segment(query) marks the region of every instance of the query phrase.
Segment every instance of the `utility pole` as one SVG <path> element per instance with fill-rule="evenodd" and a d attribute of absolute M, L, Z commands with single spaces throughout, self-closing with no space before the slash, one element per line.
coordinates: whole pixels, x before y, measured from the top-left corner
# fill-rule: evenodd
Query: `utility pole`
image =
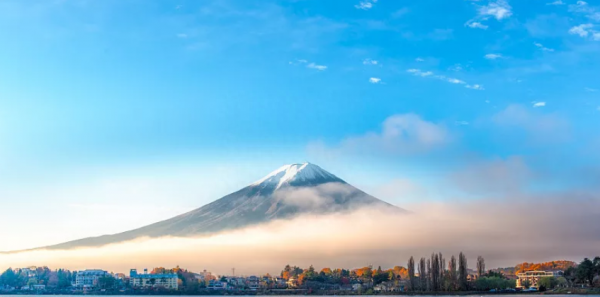
<path fill-rule="evenodd" d="M 232 276 L 235 276 L 235 268 L 232 268 Z"/>

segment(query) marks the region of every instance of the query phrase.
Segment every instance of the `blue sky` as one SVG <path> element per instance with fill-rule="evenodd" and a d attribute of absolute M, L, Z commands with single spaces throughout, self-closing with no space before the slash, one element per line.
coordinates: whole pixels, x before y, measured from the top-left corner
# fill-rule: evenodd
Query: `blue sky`
<path fill-rule="evenodd" d="M 22 1 L 0 0 L 0 204 L 3 214 L 0 225 L 32 217 L 10 231 L 0 249 L 23 248 L 91 235 L 122 231 L 198 207 L 237 189 L 288 163 L 311 161 L 371 193 L 398 205 L 424 200 L 491 199 L 517 195 L 542 199 L 576 193 L 586 197 L 595 192 L 600 176 L 600 5 L 599 1 L 497 1 L 435 0 L 407 1 L 388 0 L 200 1 Z M 53 228 L 68 230 L 62 235 L 48 235 L 38 228 L 40 217 Z M 84 228 L 73 223 L 82 218 L 92 222 Z"/>

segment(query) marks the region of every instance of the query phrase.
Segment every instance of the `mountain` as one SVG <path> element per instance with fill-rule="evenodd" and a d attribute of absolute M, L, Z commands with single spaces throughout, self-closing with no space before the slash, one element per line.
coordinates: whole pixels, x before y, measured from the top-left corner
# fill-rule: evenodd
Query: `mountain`
<path fill-rule="evenodd" d="M 404 214 L 404 210 L 373 197 L 352 186 L 336 176 L 311 163 L 285 165 L 254 183 L 236 192 L 230 194 L 202 207 L 164 221 L 158 222 L 138 229 L 116 234 L 82 239 L 46 247 L 39 249 L 67 249 L 81 247 L 91 247 L 126 241 L 141 237 L 152 237 L 175 236 L 179 237 L 205 235 L 222 231 L 237 229 L 278 219 L 288 219 L 303 214 L 321 214 L 343 212 L 366 206 L 380 207 Z"/>

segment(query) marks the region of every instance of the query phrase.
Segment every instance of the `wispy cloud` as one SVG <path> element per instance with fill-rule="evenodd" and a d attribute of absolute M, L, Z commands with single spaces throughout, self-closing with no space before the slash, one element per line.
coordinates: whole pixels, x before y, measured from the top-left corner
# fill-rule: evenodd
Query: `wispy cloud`
<path fill-rule="evenodd" d="M 477 15 L 476 17 L 468 21 L 465 25 L 470 28 L 477 29 L 488 29 L 488 25 L 487 25 L 482 22 L 493 18 L 499 21 L 509 18 L 512 14 L 512 8 L 507 1 L 503 0 L 498 0 L 496 1 L 491 1 L 486 5 L 478 6 Z"/>
<path fill-rule="evenodd" d="M 469 22 L 465 25 L 471 28 L 484 29 L 484 30 L 488 29 L 488 26 L 483 24 L 479 22 L 473 21 L 474 22 Z"/>
<path fill-rule="evenodd" d="M 465 82 L 461 80 L 454 78 L 447 78 L 447 81 L 454 84 L 465 84 Z"/>
<path fill-rule="evenodd" d="M 307 68 L 316 69 L 320 71 L 326 70 L 327 68 L 327 66 L 315 64 L 316 63 L 309 63 L 307 66 Z"/>
<path fill-rule="evenodd" d="M 575 13 L 581 14 L 593 21 L 600 21 L 600 10 L 599 8 L 590 6 L 587 2 L 583 1 L 577 1 L 576 4 L 572 5 L 569 6 L 569 11 Z"/>
<path fill-rule="evenodd" d="M 355 8 L 364 10 L 368 10 L 372 8 L 375 3 L 377 3 L 377 0 L 367 0 L 359 2 L 359 4 L 355 5 Z"/>
<path fill-rule="evenodd" d="M 587 90 L 585 91 L 592 92 L 597 92 L 598 90 L 593 88 L 587 87 L 583 89 Z"/>
<path fill-rule="evenodd" d="M 374 60 L 367 58 L 369 59 L 365 59 L 363 62 L 364 65 L 377 65 L 380 63 L 376 60 Z"/>
<path fill-rule="evenodd" d="M 468 84 L 464 81 L 456 78 L 450 77 L 448 77 L 444 75 L 436 75 L 431 71 L 423 71 L 419 69 L 413 69 L 415 68 L 411 69 L 408 69 L 407 72 L 413 74 L 414 76 L 425 77 L 430 77 L 450 83 L 454 84 L 465 85 L 466 88 L 477 90 L 484 90 L 483 86 L 482 86 L 478 84 Z"/>
<path fill-rule="evenodd" d="M 466 88 L 477 90 L 484 90 L 484 87 L 482 85 L 476 84 L 472 84 L 474 85 L 467 85 Z"/>
<path fill-rule="evenodd" d="M 552 52 L 554 51 L 554 49 L 548 48 L 544 46 L 541 43 L 535 42 L 534 41 L 534 45 L 543 51 Z"/>
<path fill-rule="evenodd" d="M 507 18 L 512 15 L 512 8 L 507 1 L 501 0 L 497 0 L 499 1 L 492 2 L 479 8 L 478 12 L 480 17 L 485 18 L 489 17 L 493 17 L 498 20 L 502 20 Z"/>
<path fill-rule="evenodd" d="M 311 62 L 309 64 L 309 61 L 304 59 L 296 59 L 298 60 L 288 62 L 291 65 L 297 66 L 300 65 L 306 65 L 307 68 L 314 69 L 321 71 L 326 70 L 327 68 L 327 66 L 321 65 L 315 64 L 317 63 Z"/>
<path fill-rule="evenodd" d="M 187 34 L 183 33 L 178 33 L 176 36 L 179 38 L 187 38 L 188 36 Z"/>
<path fill-rule="evenodd" d="M 565 3 L 561 0 L 557 0 L 546 4 L 547 5 L 564 5 Z"/>
<path fill-rule="evenodd" d="M 416 58 L 415 61 L 418 62 L 424 62 L 425 60 L 421 58 Z"/>
<path fill-rule="evenodd" d="M 535 108 L 541 107 L 545 107 L 546 106 L 546 102 L 542 102 L 544 101 L 540 102 L 532 102 L 532 106 Z"/>
<path fill-rule="evenodd" d="M 502 56 L 501 54 L 496 54 L 490 53 L 492 54 L 486 54 L 484 57 L 486 58 L 484 59 L 495 60 L 503 57 Z"/>
<path fill-rule="evenodd" d="M 373 84 L 377 84 L 381 83 L 381 79 L 380 78 L 372 77 L 369 80 L 369 82 Z"/>
<path fill-rule="evenodd" d="M 591 37 L 591 39 L 596 41 L 600 41 L 600 32 L 593 29 L 594 25 L 589 23 L 587 24 L 583 24 L 576 26 L 572 27 L 569 31 L 569 34 L 576 35 L 577 35 L 583 38 Z"/>
<path fill-rule="evenodd" d="M 433 75 L 433 72 L 429 71 L 424 71 L 426 72 L 419 70 L 421 69 L 408 69 L 407 72 L 411 73 L 417 76 L 425 77 Z"/>
<path fill-rule="evenodd" d="M 457 64 L 449 68 L 449 70 L 457 72 L 459 72 L 463 70 L 462 66 L 459 64 Z"/>

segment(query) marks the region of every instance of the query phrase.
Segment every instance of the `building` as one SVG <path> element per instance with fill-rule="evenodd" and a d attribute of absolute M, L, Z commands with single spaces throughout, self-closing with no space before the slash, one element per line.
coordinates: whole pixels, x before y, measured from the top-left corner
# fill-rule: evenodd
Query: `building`
<path fill-rule="evenodd" d="M 217 290 L 227 290 L 229 289 L 228 284 L 227 282 L 223 282 L 214 280 L 210 280 L 208 285 L 207 287 L 208 289 Z"/>
<path fill-rule="evenodd" d="M 106 271 L 100 270 L 86 270 L 77 272 L 76 277 L 75 286 L 81 288 L 93 288 L 97 286 L 100 278 L 108 276 L 110 274 Z"/>
<path fill-rule="evenodd" d="M 130 269 L 130 282 L 133 288 L 139 288 L 162 287 L 167 289 L 178 290 L 178 275 L 173 273 L 157 274 L 148 274 L 146 268 L 143 274 L 138 274 L 137 269 Z"/>
<path fill-rule="evenodd" d="M 524 288 L 523 284 L 526 280 L 529 281 L 529 287 L 533 287 L 538 288 L 538 284 L 539 280 L 543 277 L 551 277 L 560 276 L 562 272 L 554 271 L 528 271 L 520 273 L 517 274 L 517 278 L 516 287 L 519 288 Z"/>
<path fill-rule="evenodd" d="M 246 279 L 246 281 L 247 285 L 250 290 L 257 290 L 259 287 L 259 278 L 256 276 L 251 276 Z"/>

